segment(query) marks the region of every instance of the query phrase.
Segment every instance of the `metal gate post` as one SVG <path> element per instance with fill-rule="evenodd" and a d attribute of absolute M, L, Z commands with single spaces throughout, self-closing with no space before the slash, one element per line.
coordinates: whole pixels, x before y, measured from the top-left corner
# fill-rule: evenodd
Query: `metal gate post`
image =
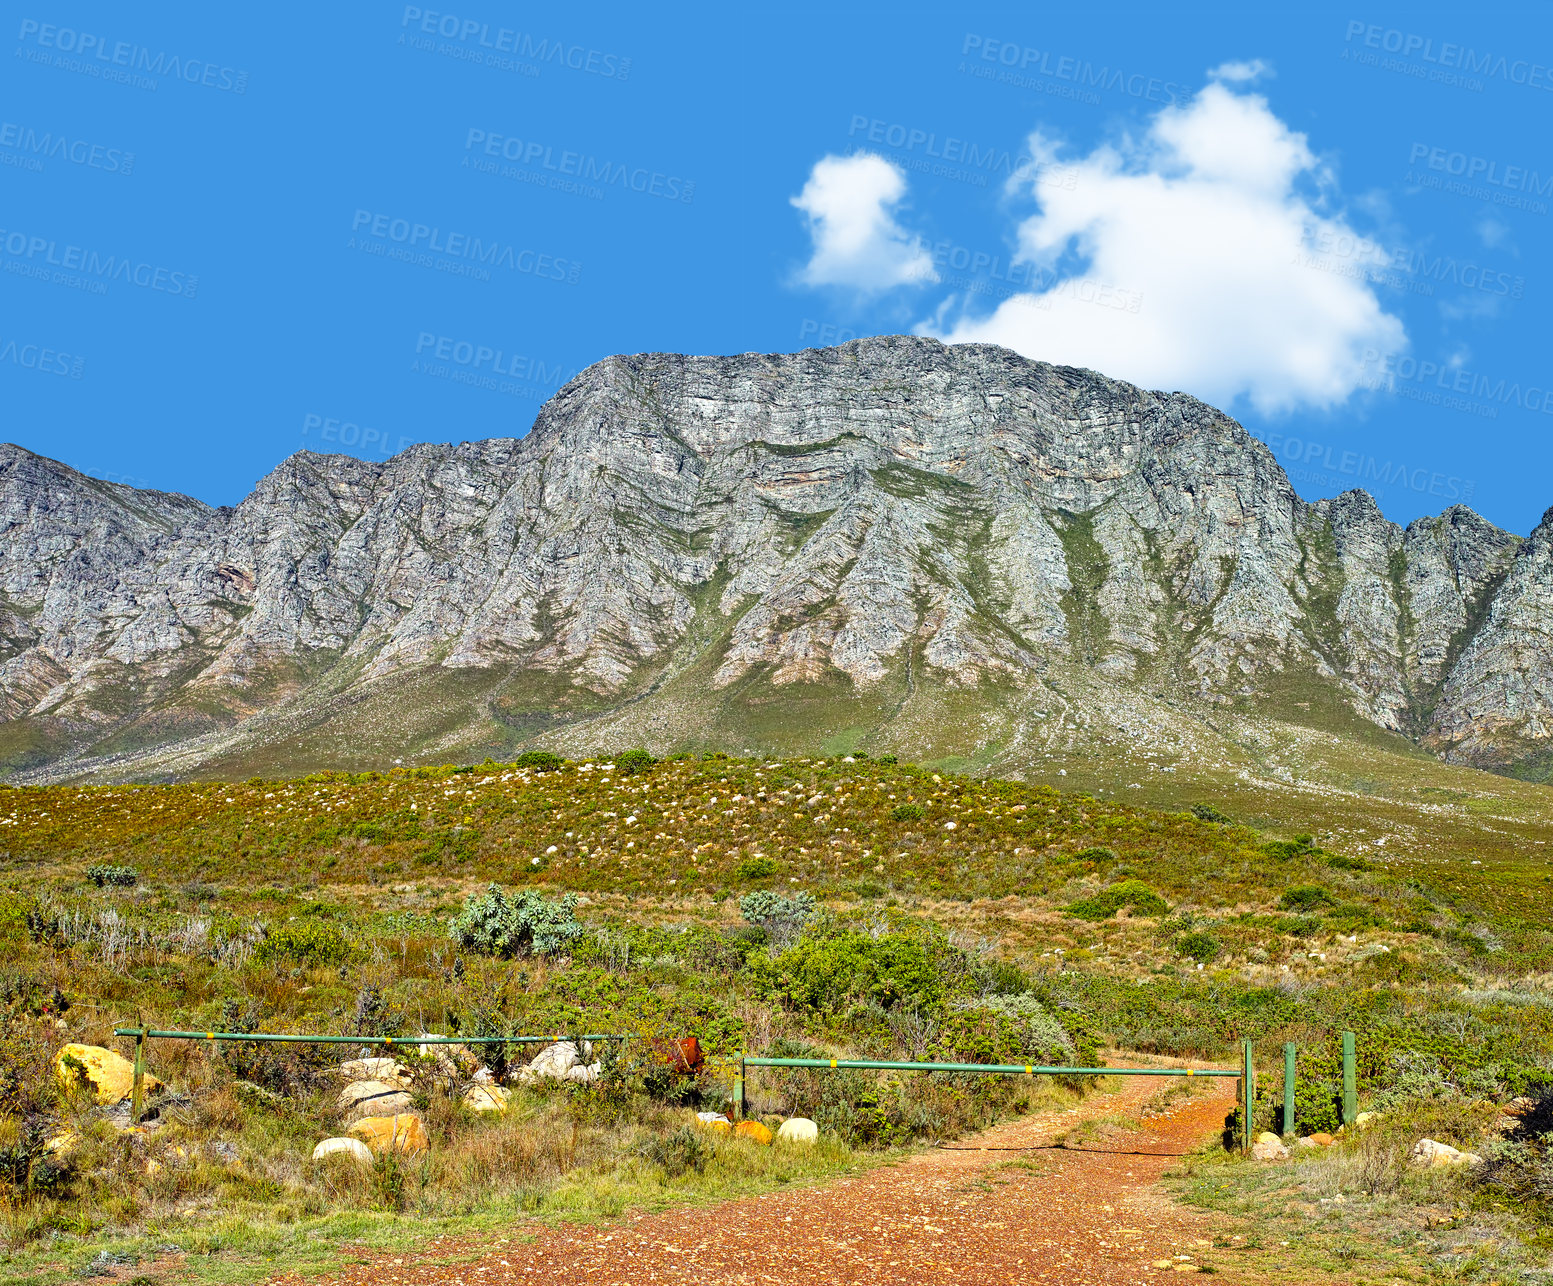
<path fill-rule="evenodd" d="M 1346 1126 L 1354 1124 L 1357 1116 L 1357 1083 L 1355 1034 L 1351 1031 L 1345 1031 L 1342 1036 L 1342 1123 Z"/>
<path fill-rule="evenodd" d="M 741 1053 L 737 1071 L 734 1082 L 732 1107 L 735 1120 L 743 1119 L 745 1104 L 745 1078 L 746 1074 L 745 1055 Z"/>
<path fill-rule="evenodd" d="M 135 1039 L 130 1120 L 131 1125 L 139 1125 L 143 1106 L 144 1053 L 146 1029 L 143 1020 L 137 1020 L 138 1028 Z"/>
<path fill-rule="evenodd" d="M 1242 1107 L 1242 1136 L 1243 1146 L 1249 1150 L 1255 1139 L 1253 1120 L 1254 1098 L 1254 1074 L 1252 1054 L 1252 1041 L 1246 1038 L 1243 1042 L 1242 1059 L 1242 1075 L 1241 1080 L 1243 1096 Z"/>
<path fill-rule="evenodd" d="M 1286 1135 L 1293 1134 L 1295 1127 L 1296 1044 L 1288 1041 L 1285 1045 L 1282 1124 L 1282 1133 Z"/>

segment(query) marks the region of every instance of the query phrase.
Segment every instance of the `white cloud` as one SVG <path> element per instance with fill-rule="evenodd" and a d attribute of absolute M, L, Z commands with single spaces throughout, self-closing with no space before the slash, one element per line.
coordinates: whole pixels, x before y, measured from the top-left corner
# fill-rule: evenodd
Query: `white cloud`
<path fill-rule="evenodd" d="M 1261 59 L 1255 59 L 1248 61 L 1229 61 L 1221 64 L 1207 73 L 1210 80 L 1241 84 L 1249 84 L 1265 76 L 1270 78 L 1274 74 L 1270 64 Z"/>
<path fill-rule="evenodd" d="M 1492 215 L 1484 215 L 1476 225 L 1476 230 L 1485 247 L 1496 249 L 1507 244 L 1509 240 L 1511 229 L 1506 223 Z"/>
<path fill-rule="evenodd" d="M 919 330 L 956 342 L 996 342 L 1033 358 L 1094 369 L 1148 387 L 1185 390 L 1223 406 L 1244 395 L 1262 413 L 1339 404 L 1361 386 L 1363 351 L 1401 352 L 1408 342 L 1401 320 L 1385 312 L 1364 274 L 1318 249 L 1361 239 L 1341 216 L 1329 213 L 1334 185 L 1301 134 L 1288 129 L 1261 98 L 1214 83 L 1188 104 L 1163 108 L 1142 140 L 1063 159 L 1075 181 L 1061 186 L 1016 179 L 1009 187 L 1038 206 L 1017 228 L 1018 259 L 1030 263 L 1041 288 L 1007 299 L 991 315 L 973 316 L 968 300 L 947 300 Z M 1031 155 L 1055 162 L 1061 149 L 1037 134 L 1030 139 Z"/>
<path fill-rule="evenodd" d="M 906 194 L 906 179 L 899 168 L 879 156 L 862 152 L 847 157 L 828 155 L 816 163 L 801 193 L 790 202 L 804 213 L 814 250 L 798 277 L 809 286 L 842 286 L 870 294 L 906 284 L 937 282 L 930 256 L 920 239 L 907 232 L 896 221 L 893 211 Z"/>

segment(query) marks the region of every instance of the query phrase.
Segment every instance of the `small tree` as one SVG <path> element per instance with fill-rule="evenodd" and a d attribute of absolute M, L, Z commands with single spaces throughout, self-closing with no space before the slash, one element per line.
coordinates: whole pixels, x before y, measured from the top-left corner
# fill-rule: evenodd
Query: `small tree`
<path fill-rule="evenodd" d="M 817 905 L 812 893 L 801 892 L 788 896 L 765 890 L 745 894 L 739 901 L 740 912 L 747 922 L 765 930 L 769 946 L 774 953 L 782 951 L 792 944 L 817 914 Z"/>
<path fill-rule="evenodd" d="M 450 936 L 464 948 L 507 959 L 528 954 L 550 955 L 559 953 L 584 932 L 583 927 L 575 918 L 576 895 L 568 894 L 558 901 L 547 899 L 536 891 L 525 890 L 510 898 L 493 882 L 484 895 L 470 894 L 463 911 L 450 924 Z"/>

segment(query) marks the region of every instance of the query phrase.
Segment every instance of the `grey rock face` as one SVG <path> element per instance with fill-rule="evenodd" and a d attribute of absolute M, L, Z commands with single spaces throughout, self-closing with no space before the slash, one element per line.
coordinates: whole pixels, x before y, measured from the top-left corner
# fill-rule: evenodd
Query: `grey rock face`
<path fill-rule="evenodd" d="M 1000 348 L 895 336 L 787 355 L 613 357 L 590 367 L 546 404 L 527 438 L 414 448 L 383 464 L 303 452 L 285 461 L 235 510 L 99 482 L 12 446 L 0 452 L 0 714 L 46 726 L 53 744 L 81 748 L 128 727 L 172 739 L 276 707 L 326 681 L 336 690 L 423 674 L 505 669 L 548 678 L 604 704 L 638 693 L 687 641 L 706 652 L 712 689 L 839 682 L 865 689 L 905 670 L 918 682 L 971 685 L 1073 666 L 1219 703 L 1304 683 L 1331 686 L 1361 716 L 1473 761 L 1496 763 L 1546 745 L 1553 719 L 1553 527 L 1521 543 L 1460 506 L 1401 530 L 1361 491 L 1311 505 L 1301 502 L 1269 451 L 1230 418 L 1186 395 L 1149 392 L 1085 371 L 1032 362 Z"/>

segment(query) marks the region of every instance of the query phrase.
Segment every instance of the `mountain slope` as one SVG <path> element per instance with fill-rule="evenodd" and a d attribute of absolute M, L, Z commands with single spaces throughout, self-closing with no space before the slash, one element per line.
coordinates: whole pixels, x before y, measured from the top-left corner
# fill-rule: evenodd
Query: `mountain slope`
<path fill-rule="evenodd" d="M 1070 692 L 1128 692 L 1188 710 L 1253 709 L 1305 721 L 1394 732 L 1455 759 L 1500 768 L 1538 761 L 1550 743 L 1553 529 L 1547 521 L 1524 543 L 1460 506 L 1401 530 L 1361 491 L 1311 505 L 1300 500 L 1270 452 L 1233 420 L 1185 394 L 1162 394 L 989 347 L 894 336 L 788 355 L 612 357 L 589 368 L 546 403 L 527 438 L 416 447 L 384 463 L 298 453 L 233 510 L 97 482 L 12 446 L 0 454 L 0 682 L 6 762 L 29 775 L 219 770 L 259 745 L 290 767 L 507 747 L 586 719 L 630 713 L 630 725 L 665 746 L 732 737 L 763 743 L 936 727 L 951 744 L 971 711 L 1041 717 Z"/>

